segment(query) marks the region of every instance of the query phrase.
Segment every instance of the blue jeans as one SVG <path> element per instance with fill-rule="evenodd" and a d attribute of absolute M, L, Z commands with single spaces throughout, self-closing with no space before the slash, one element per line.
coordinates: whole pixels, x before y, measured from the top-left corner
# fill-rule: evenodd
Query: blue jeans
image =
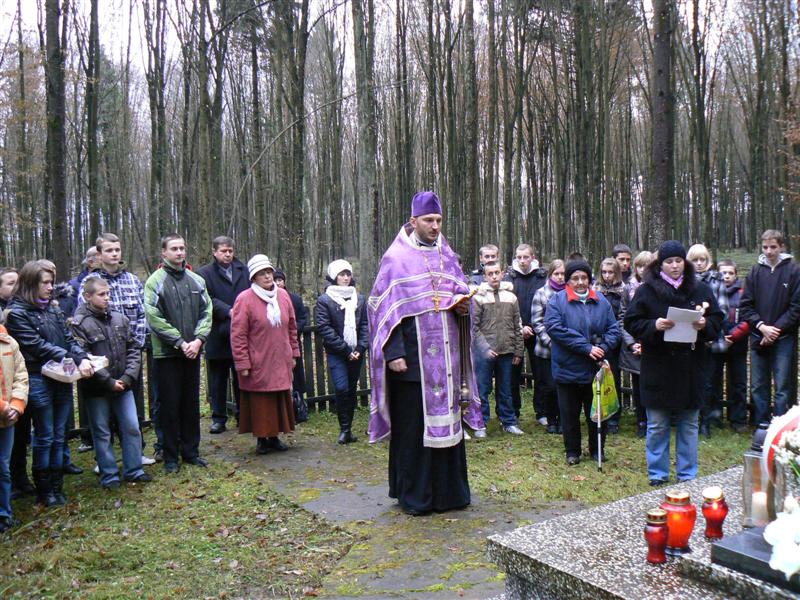
<path fill-rule="evenodd" d="M 111 413 L 116 419 L 119 430 L 123 461 L 124 474 L 125 480 L 132 480 L 144 474 L 141 463 L 142 447 L 135 397 L 131 389 L 120 394 L 110 393 L 104 396 L 87 395 L 85 401 L 94 443 L 95 456 L 100 472 L 100 482 L 104 487 L 119 480 L 119 473 L 111 441 Z"/>
<path fill-rule="evenodd" d="M 29 374 L 29 392 L 28 409 L 31 413 L 33 424 L 32 449 L 32 458 L 33 468 L 43 470 L 49 469 L 56 470 L 62 470 L 67 421 L 72 407 L 72 385 L 52 380 L 39 374 Z"/>
<path fill-rule="evenodd" d="M 698 467 L 698 446 L 699 410 L 667 410 L 647 408 L 646 456 L 648 468 L 648 475 L 650 480 L 668 480 L 670 471 L 670 456 L 671 416 L 675 415 L 677 420 L 676 429 L 676 455 L 677 461 L 676 474 L 679 482 L 696 478 Z"/>
<path fill-rule="evenodd" d="M 358 361 L 351 361 L 347 358 L 337 354 L 327 353 L 327 358 L 335 393 L 338 395 L 348 394 L 355 398 L 355 395 L 363 361 L 363 355 Z"/>
<path fill-rule="evenodd" d="M 475 359 L 476 374 L 484 423 L 488 423 L 490 416 L 489 396 L 492 391 L 493 378 L 496 378 L 496 411 L 501 422 L 504 427 L 517 425 L 517 420 L 514 408 L 511 390 L 513 354 L 504 354 L 494 358 L 482 356 Z"/>
<path fill-rule="evenodd" d="M 11 500 L 11 488 L 10 461 L 14 440 L 15 427 L 10 427 L 0 428 L 0 518 L 5 517 L 11 517 L 12 513 Z"/>
<path fill-rule="evenodd" d="M 779 339 L 770 347 L 757 350 L 751 350 L 751 391 L 755 414 L 754 415 L 755 423 L 769 422 L 772 415 L 777 416 L 784 414 L 787 410 L 790 397 L 793 388 L 791 379 L 792 373 L 792 361 L 796 340 L 796 335 L 790 335 Z M 774 398 L 774 411 L 770 411 L 771 385 L 774 378 L 775 391 Z"/>

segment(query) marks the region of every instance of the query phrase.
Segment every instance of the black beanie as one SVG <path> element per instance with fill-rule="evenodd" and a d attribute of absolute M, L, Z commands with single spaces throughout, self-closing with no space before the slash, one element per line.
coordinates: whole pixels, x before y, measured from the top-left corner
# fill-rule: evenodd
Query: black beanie
<path fill-rule="evenodd" d="M 657 255 L 659 264 L 665 260 L 672 257 L 679 257 L 685 260 L 687 255 L 686 249 L 684 247 L 679 241 L 673 240 L 670 240 L 663 242 L 659 248 Z"/>
<path fill-rule="evenodd" d="M 582 271 L 586 273 L 591 282 L 592 276 L 592 270 L 590 265 L 584 260 L 579 259 L 568 262 L 565 268 L 565 280 L 568 281 L 573 273 L 577 271 Z"/>

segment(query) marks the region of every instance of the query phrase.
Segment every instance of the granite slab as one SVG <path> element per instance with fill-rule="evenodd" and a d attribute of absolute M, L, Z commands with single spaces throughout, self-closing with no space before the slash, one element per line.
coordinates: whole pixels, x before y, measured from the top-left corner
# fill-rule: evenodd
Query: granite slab
<path fill-rule="evenodd" d="M 750 598 L 752 593 L 758 592 L 758 598 L 799 598 L 789 592 L 718 565 L 711 565 L 710 550 L 711 544 L 704 536 L 705 521 L 700 512 L 703 488 L 714 485 L 722 486 L 731 509 L 724 526 L 725 536 L 741 532 L 741 467 L 735 467 L 707 477 L 658 489 L 611 503 L 488 537 L 487 556 L 506 571 L 506 596 L 508 600 L 535 599 L 605 599 L 666 600 L 670 599 L 695 600 Z M 645 561 L 647 549 L 643 534 L 646 510 L 660 505 L 668 489 L 685 489 L 698 506 L 698 519 L 690 541 L 691 553 L 680 557 L 669 557 L 664 565 L 651 565 Z"/>

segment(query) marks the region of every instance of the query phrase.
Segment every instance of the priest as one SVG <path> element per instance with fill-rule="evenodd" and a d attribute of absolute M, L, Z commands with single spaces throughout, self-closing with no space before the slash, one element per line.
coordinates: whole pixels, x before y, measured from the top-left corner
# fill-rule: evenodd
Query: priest
<path fill-rule="evenodd" d="M 370 336 L 372 398 L 369 431 L 371 443 L 389 439 L 389 496 L 396 499 L 406 514 L 417 515 L 462 508 L 471 503 L 462 422 L 476 430 L 484 428 L 477 389 L 469 358 L 469 314 L 469 290 L 457 257 L 441 233 L 443 208 L 435 192 L 425 191 L 416 194 L 412 201 L 411 218 L 401 229 L 383 257 L 368 303 Z"/>

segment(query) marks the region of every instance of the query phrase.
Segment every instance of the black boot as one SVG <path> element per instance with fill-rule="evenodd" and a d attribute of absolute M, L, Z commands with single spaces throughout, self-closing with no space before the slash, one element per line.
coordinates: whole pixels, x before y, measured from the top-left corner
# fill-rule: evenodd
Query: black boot
<path fill-rule="evenodd" d="M 270 449 L 266 436 L 257 438 L 256 453 L 259 455 L 263 455 L 268 453 Z"/>
<path fill-rule="evenodd" d="M 337 393 L 336 401 L 337 411 L 337 415 L 340 427 L 340 433 L 336 443 L 340 444 L 347 444 L 357 441 L 357 437 L 353 436 L 351 429 L 355 405 L 355 397 L 351 398 L 346 392 L 341 394 Z"/>
<path fill-rule="evenodd" d="M 66 504 L 66 499 L 63 493 L 64 470 L 60 469 L 55 469 L 50 471 L 50 477 L 53 495 L 55 499 L 55 505 L 62 506 Z"/>
<path fill-rule="evenodd" d="M 36 503 L 49 507 L 57 504 L 57 500 L 53 494 L 49 470 L 33 469 L 32 473 L 37 496 Z"/>

